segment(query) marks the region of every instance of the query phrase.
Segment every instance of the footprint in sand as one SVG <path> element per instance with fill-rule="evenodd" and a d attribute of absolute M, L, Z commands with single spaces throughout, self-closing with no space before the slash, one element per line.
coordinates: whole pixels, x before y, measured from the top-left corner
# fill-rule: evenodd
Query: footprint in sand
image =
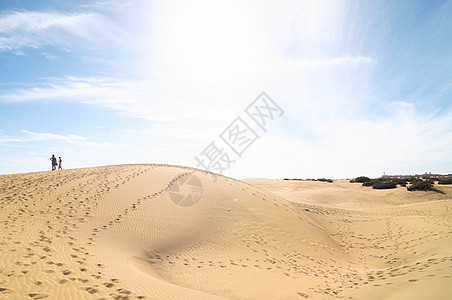
<path fill-rule="evenodd" d="M 4 294 L 11 293 L 12 291 L 11 289 L 0 287 L 0 294 Z"/>
<path fill-rule="evenodd" d="M 129 295 L 133 292 L 127 290 L 121 289 L 117 289 L 117 291 L 121 294 Z"/>
<path fill-rule="evenodd" d="M 98 290 L 92 287 L 88 287 L 84 288 L 81 288 L 91 294 L 94 294 L 98 292 Z"/>
<path fill-rule="evenodd" d="M 309 298 L 309 295 L 306 294 L 302 292 L 297 292 L 298 295 L 303 298 Z"/>
<path fill-rule="evenodd" d="M 30 293 L 29 296 L 34 299 L 41 299 L 48 298 L 49 296 L 48 294 L 42 293 Z"/>

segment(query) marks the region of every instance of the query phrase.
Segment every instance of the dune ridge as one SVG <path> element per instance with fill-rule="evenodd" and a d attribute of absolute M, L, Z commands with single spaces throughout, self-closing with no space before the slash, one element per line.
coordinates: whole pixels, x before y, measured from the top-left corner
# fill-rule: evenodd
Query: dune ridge
<path fill-rule="evenodd" d="M 0 299 L 295 299 L 314 298 L 390 299 L 432 297 L 443 300 L 452 295 L 450 283 L 452 276 L 452 215 L 451 188 L 441 187 L 445 194 L 410 192 L 400 189 L 389 191 L 370 190 L 344 181 L 326 182 L 298 182 L 264 179 L 237 180 L 190 168 L 170 165 L 121 165 L 82 169 L 7 175 L 0 176 L 1 240 Z M 191 192 L 179 184 L 191 176 L 196 176 L 202 184 L 202 195 L 198 202 L 186 207 L 176 205 L 169 191 Z"/>

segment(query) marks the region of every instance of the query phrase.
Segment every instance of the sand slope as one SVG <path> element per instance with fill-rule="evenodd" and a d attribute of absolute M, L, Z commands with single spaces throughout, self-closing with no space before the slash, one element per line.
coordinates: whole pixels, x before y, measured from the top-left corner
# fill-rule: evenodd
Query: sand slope
<path fill-rule="evenodd" d="M 444 186 L 445 195 L 430 193 L 409 193 L 404 190 L 376 191 L 343 181 L 333 183 L 251 179 L 245 182 L 206 173 L 194 169 L 163 165 L 124 165 L 115 166 L 0 176 L 0 263 L 0 299 L 303 299 L 354 298 L 358 299 L 449 298 L 452 294 L 452 211 L 451 190 Z M 194 176 L 202 183 L 202 196 L 196 204 L 186 207 L 177 206 L 173 201 L 179 184 Z M 185 184 L 178 193 L 185 196 L 193 191 Z"/>
<path fill-rule="evenodd" d="M 376 190 L 356 184 L 351 184 L 345 180 L 336 180 L 332 183 L 305 181 L 292 181 L 261 179 L 249 179 L 247 181 L 288 199 L 306 209 L 352 258 L 353 272 L 347 274 L 342 268 L 341 273 L 346 275 L 346 280 L 341 280 L 340 284 L 328 280 L 326 290 L 345 298 L 364 299 L 451 299 L 452 293 L 452 186 L 439 186 L 445 194 L 430 192 L 409 192 L 404 188 L 388 190 Z"/>

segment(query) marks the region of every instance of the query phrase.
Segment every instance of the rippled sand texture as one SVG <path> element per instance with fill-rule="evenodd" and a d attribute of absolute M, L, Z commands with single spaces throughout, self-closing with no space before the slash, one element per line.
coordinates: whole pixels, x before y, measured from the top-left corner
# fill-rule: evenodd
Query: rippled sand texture
<path fill-rule="evenodd" d="M 0 299 L 306 299 L 350 299 L 447 299 L 452 297 L 452 187 L 439 186 L 446 194 L 430 192 L 408 192 L 403 188 L 392 190 L 374 190 L 344 181 L 334 183 L 253 179 L 242 181 L 216 176 L 193 169 L 166 165 L 124 165 L 115 166 L 0 176 Z M 190 186 L 180 184 L 193 175 L 203 183 L 198 203 L 184 207 L 175 204 L 169 192 L 181 187 L 180 195 L 191 193 Z"/>

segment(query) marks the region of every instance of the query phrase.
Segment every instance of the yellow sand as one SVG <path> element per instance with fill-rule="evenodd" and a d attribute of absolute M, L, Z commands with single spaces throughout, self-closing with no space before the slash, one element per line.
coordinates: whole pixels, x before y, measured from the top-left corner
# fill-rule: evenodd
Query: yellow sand
<path fill-rule="evenodd" d="M 163 165 L 125 165 L 115 166 L 0 176 L 0 299 L 306 299 L 452 299 L 452 187 L 442 186 L 443 194 L 431 192 L 408 192 L 404 187 L 393 190 L 375 190 L 339 180 L 333 183 L 260 179 L 236 180 L 206 173 L 194 169 Z M 194 176 L 202 182 L 202 195 L 198 203 L 187 207 L 178 206 L 172 200 L 175 195 L 168 192 L 184 180 Z M 186 183 L 179 194 L 183 195 L 191 192 Z"/>

